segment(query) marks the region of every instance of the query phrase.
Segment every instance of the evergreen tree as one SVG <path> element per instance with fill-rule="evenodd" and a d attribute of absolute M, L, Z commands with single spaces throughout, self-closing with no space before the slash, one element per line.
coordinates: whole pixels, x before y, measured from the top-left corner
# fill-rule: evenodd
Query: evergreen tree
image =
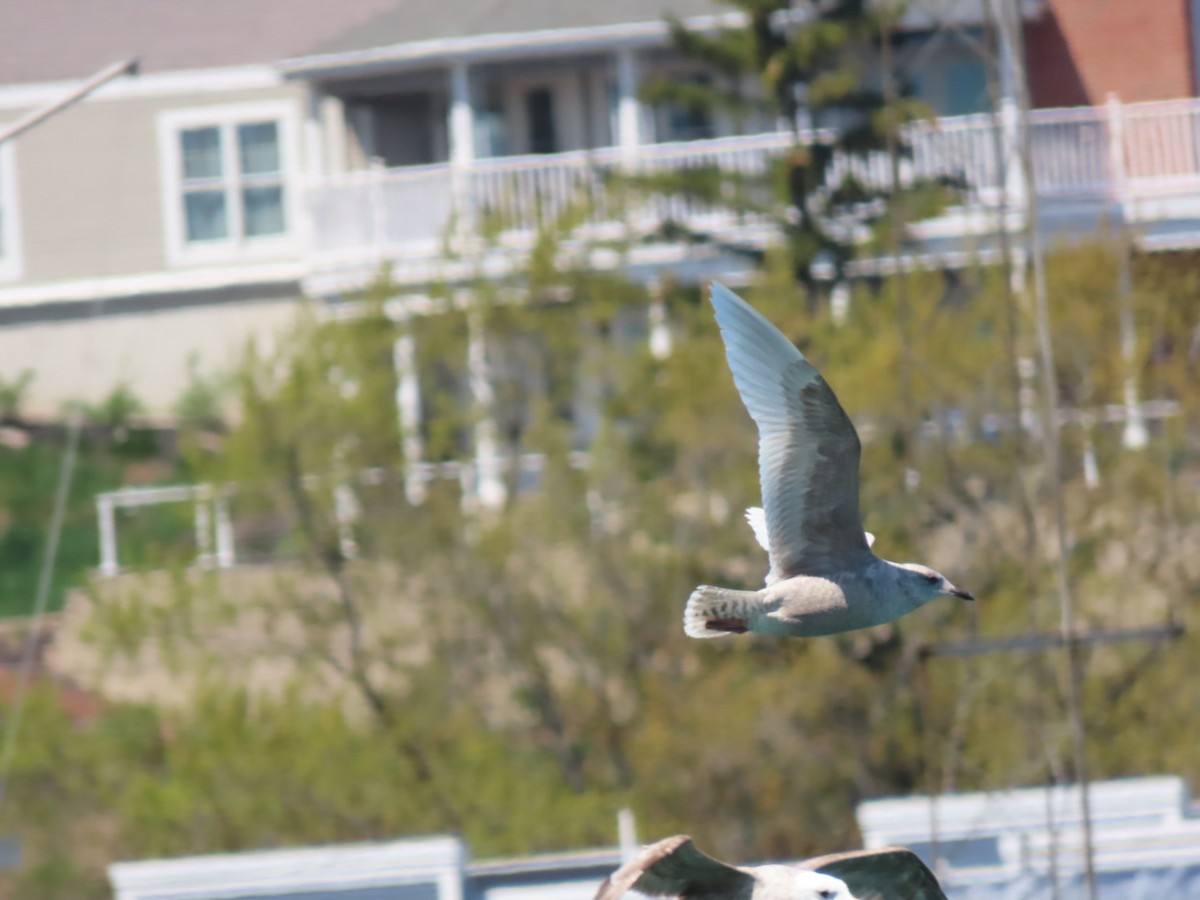
<path fill-rule="evenodd" d="M 713 77 L 706 80 L 662 78 L 646 82 L 641 95 L 647 103 L 683 108 L 700 117 L 726 116 L 740 127 L 752 122 L 790 132 L 791 144 L 761 176 L 727 172 L 714 165 L 635 178 L 635 182 L 649 191 L 688 196 L 738 215 L 762 216 L 773 224 L 796 282 L 813 292 L 818 282 L 842 280 L 847 264 L 863 246 L 898 250 L 905 222 L 934 213 L 946 197 L 945 183 L 922 182 L 904 176 L 900 161 L 910 153 L 902 131 L 906 123 L 932 114 L 914 96 L 888 45 L 899 12 L 887 6 L 859 0 L 723 0 L 745 16 L 744 25 L 711 33 L 691 30 L 678 20 L 669 21 L 675 47 L 684 57 L 702 63 Z M 762 245 L 691 232 L 685 222 L 669 221 L 664 229 L 668 236 L 715 242 L 761 261 Z"/>

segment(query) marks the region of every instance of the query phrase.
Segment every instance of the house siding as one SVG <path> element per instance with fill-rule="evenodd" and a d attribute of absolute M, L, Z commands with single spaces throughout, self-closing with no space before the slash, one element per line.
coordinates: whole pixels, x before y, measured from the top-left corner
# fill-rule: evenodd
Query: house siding
<path fill-rule="evenodd" d="M 193 361 L 202 378 L 224 373 L 237 364 L 248 342 L 254 342 L 262 352 L 269 352 L 277 335 L 294 323 L 301 303 L 294 299 L 256 300 L 252 298 L 234 303 L 60 321 L 43 321 L 0 327 L 0 380 L 13 381 L 26 370 L 36 373 L 22 404 L 22 413 L 37 418 L 59 416 L 65 402 L 77 400 L 95 404 L 107 397 L 117 385 L 127 385 L 150 415 L 168 415 L 190 383 L 189 363 Z"/>
<path fill-rule="evenodd" d="M 274 89 L 219 94 L 181 95 L 85 102 L 41 124 L 15 140 L 16 173 L 22 213 L 20 224 L 23 253 L 23 285 L 135 276 L 168 270 L 158 127 L 159 115 L 168 111 L 281 99 L 295 101 L 297 122 L 302 118 L 303 85 L 285 83 Z M 303 167 L 304 146 L 294 148 Z"/>
<path fill-rule="evenodd" d="M 1109 92 L 1116 92 L 1123 102 L 1151 101 L 1191 96 L 1195 91 L 1189 0 L 1154 0 L 1140 3 L 1129 0 L 1051 0 L 1042 19 L 1027 26 L 1026 33 L 1031 91 L 1034 104 L 1042 107 L 1102 104 Z"/>

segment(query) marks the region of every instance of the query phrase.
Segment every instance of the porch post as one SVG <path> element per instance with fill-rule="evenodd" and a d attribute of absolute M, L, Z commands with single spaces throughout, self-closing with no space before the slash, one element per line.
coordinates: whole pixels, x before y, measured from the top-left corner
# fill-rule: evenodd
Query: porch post
<path fill-rule="evenodd" d="M 1121 302 L 1120 317 L 1121 349 L 1125 373 L 1123 388 L 1125 419 L 1123 434 L 1123 446 L 1127 449 L 1142 449 L 1147 446 L 1149 437 L 1140 401 L 1135 362 L 1137 338 L 1129 297 L 1132 292 L 1130 261 L 1132 235 L 1129 229 L 1137 213 L 1133 198 L 1134 194 L 1129 188 L 1124 116 L 1122 104 L 1117 92 L 1108 92 L 1106 103 L 1109 126 L 1109 148 L 1114 210 L 1114 220 L 1118 223 L 1121 260 L 1119 295 Z"/>
<path fill-rule="evenodd" d="M 662 296 L 663 290 L 661 282 L 654 282 L 650 287 L 651 300 L 648 310 L 648 339 L 649 349 L 652 357 L 658 360 L 664 360 L 671 355 L 673 341 L 665 303 Z"/>
<path fill-rule="evenodd" d="M 325 95 L 320 98 L 318 114 L 322 130 L 326 138 L 325 145 L 325 174 L 345 173 L 348 167 L 347 130 L 349 126 L 344 102 L 338 97 L 331 95 Z"/>
<path fill-rule="evenodd" d="M 420 386 L 416 359 L 415 340 L 407 313 L 399 313 L 393 317 L 400 329 L 393 345 L 393 364 L 396 377 L 395 402 L 405 470 L 405 494 L 409 504 L 418 505 L 426 498 L 425 476 L 422 469 L 421 408 Z"/>
<path fill-rule="evenodd" d="M 102 494 L 96 499 L 100 544 L 100 574 L 106 577 L 112 577 L 118 574 L 119 570 L 116 535 L 115 514 L 112 497 Z"/>
<path fill-rule="evenodd" d="M 1106 99 L 1106 113 L 1108 121 L 1108 144 L 1112 200 L 1124 223 L 1132 218 L 1126 209 L 1127 199 L 1125 139 L 1124 119 L 1122 105 L 1117 93 L 1109 92 Z"/>
<path fill-rule="evenodd" d="M 1000 101 L 1000 122 L 1002 131 L 1004 160 L 1005 183 L 1003 187 L 1005 202 L 1002 212 L 1002 227 L 1007 227 L 1007 219 L 1010 211 L 1015 211 L 1024 219 L 1026 190 L 1033 189 L 1032 185 L 1025 185 L 1022 161 L 1022 143 L 1020 131 L 1021 126 L 1018 105 L 1011 96 L 1003 96 Z"/>
<path fill-rule="evenodd" d="M 474 111 L 469 68 L 465 62 L 455 62 L 450 69 L 450 100 L 448 130 L 450 163 L 459 166 L 468 166 L 474 159 Z"/>
<path fill-rule="evenodd" d="M 314 182 L 328 174 L 327 153 L 323 115 L 324 95 L 318 88 L 310 85 L 307 92 L 304 128 L 305 156 L 305 171 L 310 182 Z"/>
<path fill-rule="evenodd" d="M 638 67 L 635 52 L 631 47 L 622 47 L 617 51 L 616 58 L 617 93 L 616 142 L 625 157 L 629 159 L 636 157 L 640 146 L 643 142 L 642 133 L 642 106 L 637 96 L 638 78 Z"/>
<path fill-rule="evenodd" d="M 232 568 L 236 562 L 235 536 L 229 509 L 228 492 L 224 489 L 219 489 L 213 499 L 215 526 L 216 550 L 216 563 L 218 568 Z"/>
<path fill-rule="evenodd" d="M 212 524 L 210 515 L 211 493 L 207 486 L 200 485 L 193 492 L 195 537 L 197 546 L 197 565 L 201 568 L 209 568 L 213 565 L 212 542 Z"/>
<path fill-rule="evenodd" d="M 461 236 L 469 234 L 473 224 L 469 206 L 469 170 L 474 161 L 474 111 L 469 68 L 465 62 L 455 62 L 450 69 L 450 99 L 447 131 L 448 135 L 452 207 L 457 218 L 457 230 Z"/>
<path fill-rule="evenodd" d="M 475 460 L 475 492 L 480 506 L 486 509 L 500 508 L 507 498 L 498 450 L 497 429 L 492 410 L 494 397 L 486 355 L 486 340 L 481 314 L 476 310 L 470 310 L 467 315 L 468 329 L 468 378 L 477 416 L 474 428 Z"/>

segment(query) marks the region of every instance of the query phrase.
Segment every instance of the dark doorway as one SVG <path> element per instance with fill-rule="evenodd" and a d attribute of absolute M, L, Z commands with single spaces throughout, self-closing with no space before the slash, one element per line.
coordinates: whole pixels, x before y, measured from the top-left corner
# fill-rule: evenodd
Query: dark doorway
<path fill-rule="evenodd" d="M 558 145 L 555 124 L 553 94 L 549 88 L 538 88 L 526 92 L 526 110 L 529 152 L 536 154 L 553 153 L 558 151 Z"/>
<path fill-rule="evenodd" d="M 370 104 L 374 122 L 374 155 L 381 157 L 387 167 L 425 164 L 435 162 L 431 123 L 434 116 L 432 97 L 427 93 L 411 93 L 391 96 L 372 100 Z"/>

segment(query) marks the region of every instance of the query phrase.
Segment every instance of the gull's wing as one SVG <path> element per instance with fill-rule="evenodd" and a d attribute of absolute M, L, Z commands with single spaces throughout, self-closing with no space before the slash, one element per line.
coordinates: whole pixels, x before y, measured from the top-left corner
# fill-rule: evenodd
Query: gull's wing
<path fill-rule="evenodd" d="M 725 287 L 714 282 L 711 298 L 735 384 L 759 432 L 759 467 L 771 567 L 767 584 L 798 574 L 823 572 L 849 567 L 856 555 L 869 552 L 861 522 L 858 485 L 860 443 L 853 425 L 824 379 L 776 327 Z"/>
<path fill-rule="evenodd" d="M 616 900 L 632 890 L 653 896 L 676 896 L 693 900 L 742 900 L 750 897 L 755 882 L 752 875 L 716 860 L 696 849 L 688 835 L 676 835 L 644 847 L 638 855 L 611 875 L 599 888 L 595 900 Z"/>
<path fill-rule="evenodd" d="M 803 868 L 812 869 L 832 875 L 845 881 L 853 895 L 860 900 L 947 900 L 934 874 L 912 851 L 901 847 L 891 847 L 877 850 L 864 850 L 832 854 L 807 860 L 802 864 Z"/>
<path fill-rule="evenodd" d="M 750 507 L 745 512 L 745 517 L 755 536 L 757 543 L 765 550 L 769 552 L 770 548 L 765 511 L 759 507 Z M 868 548 L 873 547 L 875 536 L 869 532 L 863 532 Z"/>

